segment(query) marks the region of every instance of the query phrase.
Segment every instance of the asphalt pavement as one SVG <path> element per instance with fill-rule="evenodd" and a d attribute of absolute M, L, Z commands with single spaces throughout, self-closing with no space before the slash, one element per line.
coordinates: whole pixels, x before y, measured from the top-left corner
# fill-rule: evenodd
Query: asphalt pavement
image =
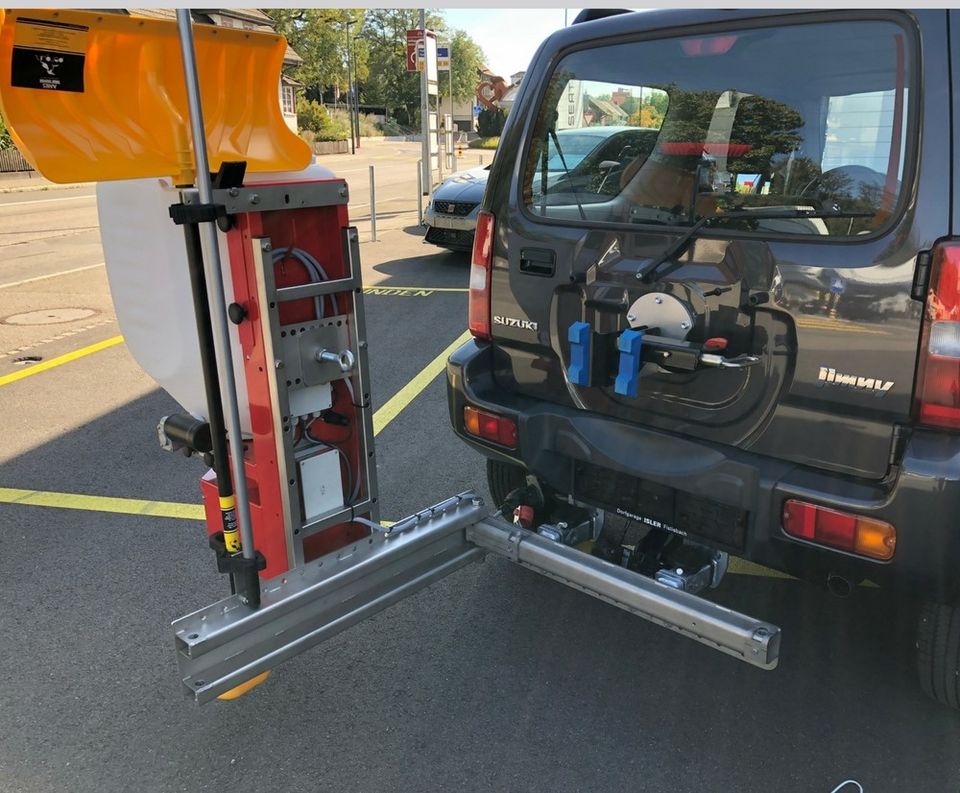
<path fill-rule="evenodd" d="M 791 579 L 731 574 L 714 597 L 726 605 L 779 624 L 785 633 L 779 669 L 762 672 L 497 558 L 468 567 L 278 668 L 270 680 L 235 702 L 197 707 L 181 695 L 169 622 L 224 595 L 225 583 L 215 572 L 201 521 L 0 502 L 0 663 L 0 791 L 6 793 L 148 791 L 545 791 L 582 791 L 830 793 L 844 779 L 858 779 L 866 793 L 960 790 L 960 718 L 925 698 L 913 678 L 913 609 L 865 588 L 845 601 Z M 155 421 L 177 406 L 144 375 L 121 343 L 20 380 L 3 379 L 25 369 L 13 359 L 33 354 L 46 361 L 118 336 L 102 267 L 28 280 L 97 263 L 96 211 L 79 189 L 75 201 L 28 205 L 37 194 L 0 196 L 0 244 L 9 243 L 0 266 L 0 353 L 32 348 L 0 359 L 0 489 L 196 504 L 202 465 L 158 449 Z M 370 161 L 384 177 L 383 198 L 397 197 L 397 213 L 374 243 L 360 224 L 364 283 L 382 288 L 366 299 L 374 410 L 384 404 L 464 331 L 466 293 L 467 278 L 467 257 L 424 246 L 409 195 L 416 153 L 381 143 L 377 158 L 325 160 L 351 180 L 352 216 L 363 217 L 361 180 Z M 438 376 L 378 435 L 377 455 L 383 517 L 393 520 L 471 486 L 486 495 L 482 459 L 456 440 L 449 429 L 443 379 Z M 94 310 L 89 317 L 37 326 L 6 324 L 10 315 L 78 308 Z"/>

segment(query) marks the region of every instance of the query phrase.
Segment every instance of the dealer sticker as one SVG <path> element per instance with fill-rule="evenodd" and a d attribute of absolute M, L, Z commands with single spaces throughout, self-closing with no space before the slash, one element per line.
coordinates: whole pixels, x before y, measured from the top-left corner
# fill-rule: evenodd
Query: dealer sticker
<path fill-rule="evenodd" d="M 638 515 L 627 510 L 618 507 L 615 512 L 621 516 L 638 522 L 651 528 L 662 530 L 685 537 L 688 536 L 688 532 L 673 526 L 663 521 L 658 520 L 651 517 Z"/>
<path fill-rule="evenodd" d="M 85 26 L 27 18 L 16 19 L 12 57 L 11 86 L 32 89 L 84 92 L 84 68 L 89 30 Z"/>

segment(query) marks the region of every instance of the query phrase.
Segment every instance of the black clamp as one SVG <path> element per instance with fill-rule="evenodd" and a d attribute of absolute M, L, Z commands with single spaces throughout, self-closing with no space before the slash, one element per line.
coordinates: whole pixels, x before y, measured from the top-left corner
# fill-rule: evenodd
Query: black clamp
<path fill-rule="evenodd" d="M 170 206 L 169 211 L 170 217 L 176 225 L 197 224 L 207 222 L 217 222 L 220 226 L 228 217 L 225 205 L 215 204 L 190 204 L 178 203 Z"/>
<path fill-rule="evenodd" d="M 258 608 L 260 604 L 259 572 L 265 569 L 267 563 L 265 558 L 261 552 L 256 551 L 254 557 L 249 559 L 244 557 L 240 554 L 232 554 L 227 551 L 224 540 L 223 531 L 209 535 L 209 545 L 215 553 L 218 572 L 222 574 L 230 574 L 232 578 L 236 592 L 246 604 L 254 608 Z"/>
<path fill-rule="evenodd" d="M 169 210 L 170 216 L 176 225 L 195 224 L 207 222 L 216 222 L 221 231 L 227 232 L 231 227 L 232 221 L 228 214 L 225 206 L 220 204 L 187 204 L 181 203 L 172 205 Z M 242 161 L 236 162 L 222 162 L 216 173 L 210 173 L 212 190 L 241 188 L 245 176 L 246 162 Z"/>

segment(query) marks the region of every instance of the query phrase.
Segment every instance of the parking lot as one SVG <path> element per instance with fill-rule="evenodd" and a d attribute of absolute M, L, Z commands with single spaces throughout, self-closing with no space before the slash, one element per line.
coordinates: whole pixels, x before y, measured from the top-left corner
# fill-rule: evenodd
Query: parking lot
<path fill-rule="evenodd" d="M 497 558 L 465 569 L 277 669 L 271 679 L 240 700 L 198 708 L 181 695 L 169 622 L 226 594 L 205 541 L 198 484 L 204 466 L 158 449 L 156 421 L 177 407 L 140 369 L 122 344 L 106 284 L 92 187 L 0 194 L 0 515 L 0 631 L 4 637 L 0 683 L 0 791 L 552 791 L 762 791 L 828 793 L 844 779 L 857 779 L 867 793 L 960 791 L 960 724 L 957 715 L 925 699 L 913 678 L 913 609 L 865 587 L 845 601 L 796 581 L 741 565 L 714 596 L 724 604 L 780 625 L 784 632 L 781 664 L 774 672 L 762 672 Z M 393 520 L 469 487 L 486 494 L 483 459 L 454 438 L 449 426 L 441 364 L 465 328 L 468 257 L 424 246 L 415 206 L 416 145 L 380 143 L 322 162 L 351 181 L 351 213 L 360 230 L 383 518 Z M 379 242 L 369 241 L 367 166 L 378 170 Z"/>

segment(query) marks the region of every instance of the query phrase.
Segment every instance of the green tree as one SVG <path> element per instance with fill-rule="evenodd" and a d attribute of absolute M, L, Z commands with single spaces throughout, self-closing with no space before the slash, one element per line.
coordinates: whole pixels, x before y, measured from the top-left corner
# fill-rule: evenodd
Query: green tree
<path fill-rule="evenodd" d="M 449 42 L 453 74 L 452 79 L 452 91 L 455 99 L 461 101 L 466 100 L 473 96 L 479 81 L 477 75 L 479 70 L 484 66 L 485 55 L 482 49 L 468 34 L 461 30 L 452 30 L 446 37 Z M 445 71 L 439 77 L 439 91 L 441 99 L 445 98 L 449 99 L 449 82 Z"/>
<path fill-rule="evenodd" d="M 329 124 L 329 115 L 324 105 L 315 101 L 300 97 L 297 102 L 296 110 L 299 129 L 302 131 L 306 130 L 315 133 L 322 133 Z"/>
<path fill-rule="evenodd" d="M 315 99 L 327 88 L 337 87 L 345 93 L 349 84 L 347 73 L 347 55 L 348 31 L 355 41 L 351 42 L 353 63 L 356 70 L 355 79 L 361 84 L 369 73 L 367 41 L 358 37 L 364 24 L 365 11 L 361 9 L 299 9 L 279 8 L 264 10 L 274 22 L 277 30 L 287 38 L 289 45 L 303 58 L 303 64 L 290 74 L 305 85 L 307 95 Z"/>
<path fill-rule="evenodd" d="M 370 9 L 365 12 L 363 27 L 360 36 L 366 45 L 368 54 L 369 74 L 363 85 L 363 99 L 370 104 L 383 105 L 393 111 L 399 122 L 411 126 L 419 125 L 420 95 L 420 73 L 406 71 L 406 30 L 419 28 L 419 12 L 415 9 Z M 442 18 L 433 13 L 428 13 L 426 19 L 427 28 L 436 31 L 446 31 Z"/>
<path fill-rule="evenodd" d="M 0 114 L 0 150 L 2 150 L 13 147 L 14 144 L 7 128 L 5 121 Z"/>
<path fill-rule="evenodd" d="M 484 109 L 479 113 L 478 120 L 478 131 L 481 137 L 496 137 L 500 135 L 504 127 L 506 120 L 506 113 L 501 109 L 496 110 Z"/>

